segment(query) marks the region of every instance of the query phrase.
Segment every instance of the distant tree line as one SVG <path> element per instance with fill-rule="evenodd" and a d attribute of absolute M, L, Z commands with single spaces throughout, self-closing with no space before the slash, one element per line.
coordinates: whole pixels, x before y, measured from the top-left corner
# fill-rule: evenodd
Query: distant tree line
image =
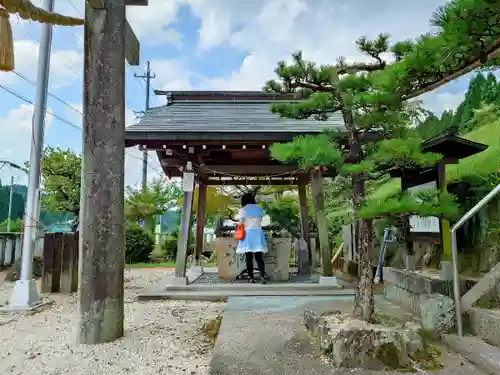
<path fill-rule="evenodd" d="M 456 126 L 459 133 L 466 133 L 481 125 L 485 121 L 479 121 L 485 117 L 497 118 L 500 111 L 500 84 L 493 73 L 489 72 L 486 76 L 480 72 L 470 81 L 468 89 L 463 100 L 456 110 L 446 110 L 438 117 L 433 113 L 429 112 L 427 117 L 417 125 L 416 129 L 421 138 L 428 139 L 442 132 L 452 126 Z"/>

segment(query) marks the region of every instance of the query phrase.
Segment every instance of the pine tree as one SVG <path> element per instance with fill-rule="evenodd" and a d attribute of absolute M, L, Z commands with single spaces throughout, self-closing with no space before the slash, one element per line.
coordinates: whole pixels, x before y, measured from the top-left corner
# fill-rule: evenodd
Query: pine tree
<path fill-rule="evenodd" d="M 286 93 L 294 92 L 301 101 L 293 103 L 280 103 L 272 105 L 271 110 L 281 116 L 300 119 L 314 117 L 319 120 L 325 120 L 333 112 L 340 111 L 344 120 L 349 149 L 347 156 L 342 153 L 337 134 L 300 137 L 290 143 L 273 145 L 271 152 L 273 157 L 283 162 L 296 161 L 304 168 L 323 166 L 339 170 L 352 178 L 352 199 L 355 215 L 358 221 L 360 279 L 355 300 L 354 317 L 370 321 L 374 306 L 372 287 L 372 218 L 385 216 L 397 219 L 399 225 L 408 215 L 418 213 L 423 216 L 442 215 L 436 202 L 442 202 L 449 212 L 455 212 L 450 197 L 439 199 L 436 191 L 426 197 L 427 206 L 419 203 L 415 198 L 405 195 L 392 202 L 366 202 L 365 184 L 367 180 L 380 178 L 395 168 L 411 168 L 434 165 L 441 155 L 423 154 L 420 150 L 420 139 L 408 138 L 408 127 L 414 117 L 420 113 L 419 109 L 407 104 L 399 97 L 386 92 L 374 91 L 366 73 L 384 69 L 387 63 L 380 56 L 391 51 L 387 34 L 380 34 L 376 40 L 358 39 L 357 44 L 360 51 L 373 58 L 373 63 L 348 63 L 341 57 L 335 66 L 318 66 L 312 62 L 303 60 L 301 52 L 294 55 L 292 64 L 280 62 L 276 71 L 280 81 L 269 81 L 266 86 L 267 91 Z M 400 59 L 402 51 L 411 51 L 410 43 L 392 46 L 392 50 Z M 367 135 L 374 132 L 389 139 L 374 144 L 367 141 Z"/>

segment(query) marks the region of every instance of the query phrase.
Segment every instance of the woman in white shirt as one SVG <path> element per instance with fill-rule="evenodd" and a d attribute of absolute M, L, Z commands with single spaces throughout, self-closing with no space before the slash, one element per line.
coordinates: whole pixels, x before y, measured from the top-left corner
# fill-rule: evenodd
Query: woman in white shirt
<path fill-rule="evenodd" d="M 263 256 L 268 250 L 267 247 L 267 243 L 264 232 L 262 228 L 262 219 L 264 215 L 264 211 L 260 206 L 256 204 L 255 195 L 248 193 L 242 196 L 241 202 L 242 206 L 239 212 L 239 222 L 244 225 L 245 231 L 245 235 L 244 239 L 238 242 L 236 253 L 241 254 L 245 253 L 246 259 L 246 265 L 250 283 L 255 283 L 253 272 L 253 259 L 255 258 L 261 277 L 261 283 L 265 284 L 264 275 L 265 277 L 265 266 Z"/>

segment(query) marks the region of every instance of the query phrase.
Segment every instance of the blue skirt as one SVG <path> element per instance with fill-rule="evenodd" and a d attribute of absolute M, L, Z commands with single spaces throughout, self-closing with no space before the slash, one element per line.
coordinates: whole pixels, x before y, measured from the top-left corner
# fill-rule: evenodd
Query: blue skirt
<path fill-rule="evenodd" d="M 264 252 L 264 253 L 268 251 L 267 247 L 267 243 L 264 231 L 260 228 L 258 229 L 246 229 L 245 232 L 246 232 L 245 237 L 242 241 L 238 241 L 236 252 L 237 254 L 241 254 L 249 252 L 255 253 L 256 252 Z"/>

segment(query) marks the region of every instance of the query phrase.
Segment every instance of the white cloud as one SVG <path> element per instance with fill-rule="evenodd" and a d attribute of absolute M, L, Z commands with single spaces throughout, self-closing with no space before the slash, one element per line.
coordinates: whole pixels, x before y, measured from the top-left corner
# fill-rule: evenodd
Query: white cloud
<path fill-rule="evenodd" d="M 0 134 L 3 134 L 0 138 L 0 158 L 17 164 L 23 166 L 25 161 L 29 161 L 32 142 L 33 142 L 32 127 L 33 106 L 28 104 L 22 104 L 21 106 L 9 110 L 5 117 L 0 118 Z M 0 172 L 0 178 L 3 182 L 10 178 L 11 170 L 4 168 Z M 49 131 L 52 120 L 52 116 L 46 114 L 45 123 L 45 134 Z M 19 182 L 26 183 L 27 179 L 23 173 L 17 172 L 14 174 L 19 178 Z"/>
<path fill-rule="evenodd" d="M 78 64 L 81 64 L 82 58 L 82 54 L 75 50 L 69 49 L 53 49 L 51 59 L 49 86 L 51 88 L 59 88 L 75 84 L 76 81 L 81 80 Z M 14 42 L 15 60 L 15 71 L 25 76 L 32 81 L 36 83 L 37 73 L 37 64 L 39 52 L 38 44 L 31 40 L 17 40 Z M 11 72 L 0 72 L 0 83 L 5 83 L 10 84 L 19 82 L 20 78 Z"/>
<path fill-rule="evenodd" d="M 173 8 L 188 4 L 192 11 L 200 20 L 198 47 L 201 52 L 223 45 L 231 47 L 247 55 L 238 69 L 222 77 L 197 77 L 195 73 L 186 68 L 177 60 L 158 60 L 154 61 L 155 71 L 159 76 L 157 81 L 163 89 L 191 89 L 195 88 L 219 90 L 240 90 L 261 89 L 267 80 L 275 77 L 274 70 L 278 61 L 290 59 L 292 53 L 298 50 L 302 50 L 306 59 L 321 63 L 334 63 L 339 56 L 345 56 L 350 59 L 366 58 L 357 51 L 354 41 L 362 35 L 373 39 L 379 32 L 388 32 L 393 40 L 402 40 L 415 37 L 430 30 L 429 19 L 438 6 L 443 5 L 447 0 L 423 0 L 419 2 L 408 2 L 403 6 L 397 0 L 387 0 L 375 2 L 368 2 L 364 0 L 317 0 L 313 1 L 299 0 L 176 0 L 173 7 L 169 7 L 163 20 L 159 24 L 164 29 L 168 27 L 170 21 L 175 20 Z M 151 1 L 147 9 L 138 8 L 133 17 L 140 18 L 144 15 L 158 19 L 164 5 L 157 2 Z M 197 78 L 198 83 L 193 87 L 193 78 Z"/>
<path fill-rule="evenodd" d="M 140 42 L 147 45 L 172 44 L 178 47 L 182 46 L 182 35 L 174 29 L 168 27 L 169 24 L 176 21 L 176 14 L 183 1 L 179 0 L 149 0 L 149 5 L 146 7 L 140 7 L 128 6 L 126 10 L 127 12 L 127 18 L 134 32 L 140 40 Z"/>
<path fill-rule="evenodd" d="M 421 98 L 425 107 L 437 115 L 441 115 L 445 110 L 456 110 L 457 106 L 463 101 L 465 94 L 465 90 L 464 92 L 454 93 L 430 93 L 424 94 Z"/>
<path fill-rule="evenodd" d="M 161 90 L 188 90 L 194 88 L 191 84 L 191 79 L 195 74 L 185 68 L 180 60 L 170 60 L 156 59 L 151 61 L 151 69 L 155 72 L 156 76 L 154 83 L 157 88 Z"/>

